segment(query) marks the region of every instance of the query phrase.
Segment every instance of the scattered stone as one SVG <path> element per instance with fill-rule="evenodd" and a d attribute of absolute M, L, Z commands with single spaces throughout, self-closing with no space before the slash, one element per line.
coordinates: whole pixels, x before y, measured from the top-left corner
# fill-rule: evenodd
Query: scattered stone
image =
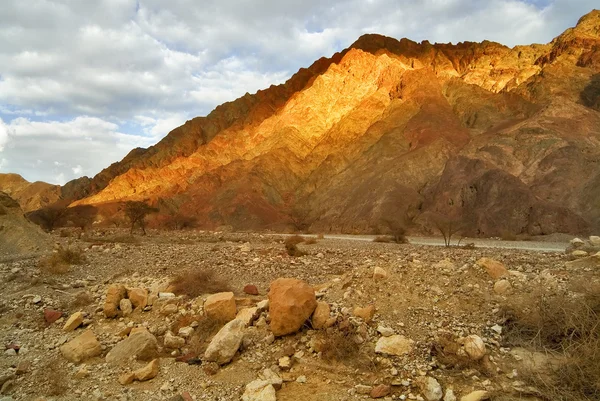
<path fill-rule="evenodd" d="M 300 376 L 298 376 L 296 380 L 297 383 L 306 383 L 307 381 L 307 380 L 306 376 L 302 375 Z"/>
<path fill-rule="evenodd" d="M 17 356 L 17 351 L 15 349 L 11 348 L 4 350 L 4 355 L 7 356 Z"/>
<path fill-rule="evenodd" d="M 597 252 L 596 254 L 565 263 L 566 267 L 571 269 L 574 268 L 580 268 L 584 269 L 587 268 L 591 268 L 595 269 L 600 267 L 600 252 Z"/>
<path fill-rule="evenodd" d="M 119 307 L 124 317 L 125 316 L 129 316 L 133 311 L 133 307 L 132 302 L 128 299 L 126 298 L 122 298 L 119 304 Z"/>
<path fill-rule="evenodd" d="M 481 401 L 486 400 L 490 398 L 490 394 L 486 391 L 482 390 L 477 390 L 479 391 L 474 391 L 465 396 L 461 397 L 460 401 Z"/>
<path fill-rule="evenodd" d="M 326 328 L 330 317 L 330 305 L 326 302 L 319 301 L 315 310 L 312 316 L 312 327 L 315 329 L 321 329 Z"/>
<path fill-rule="evenodd" d="M 443 399 L 443 401 L 456 401 L 457 399 L 452 389 L 447 389 Z"/>
<path fill-rule="evenodd" d="M 117 316 L 118 312 L 118 308 L 121 300 L 125 297 L 127 292 L 125 286 L 121 284 L 113 284 L 108 287 L 104 307 L 104 313 L 107 318 L 113 318 Z"/>
<path fill-rule="evenodd" d="M 88 377 L 90 373 L 85 366 L 81 366 L 75 374 L 75 378 L 80 379 L 82 379 Z"/>
<path fill-rule="evenodd" d="M 49 325 L 55 322 L 62 317 L 62 312 L 57 311 L 53 309 L 44 309 L 44 318 L 47 325 Z"/>
<path fill-rule="evenodd" d="M 375 267 L 374 270 L 373 275 L 373 279 L 386 279 L 388 275 L 387 271 L 380 267 Z"/>
<path fill-rule="evenodd" d="M 589 256 L 588 252 L 581 250 L 576 250 L 572 252 L 571 251 L 571 256 L 575 258 L 579 258 Z"/>
<path fill-rule="evenodd" d="M 405 337 L 401 335 L 394 335 L 387 337 L 382 337 L 376 342 L 375 352 L 385 354 L 399 356 L 407 354 L 411 352 L 413 347 L 414 341 Z"/>
<path fill-rule="evenodd" d="M 41 303 L 42 299 L 41 296 L 37 295 L 35 295 L 32 300 L 32 303 L 35 304 Z"/>
<path fill-rule="evenodd" d="M 288 356 L 284 356 L 278 359 L 278 366 L 283 370 L 289 370 L 291 367 L 292 362 L 290 357 Z"/>
<path fill-rule="evenodd" d="M 511 288 L 512 287 L 509 281 L 505 279 L 501 279 L 503 280 L 498 280 L 494 285 L 494 292 L 499 295 L 501 295 L 507 293 Z"/>
<path fill-rule="evenodd" d="M 132 372 L 128 372 L 120 375 L 118 380 L 121 385 L 127 385 L 133 383 L 133 382 L 135 379 L 135 374 Z"/>
<path fill-rule="evenodd" d="M 178 334 L 180 337 L 187 338 L 191 337 L 194 332 L 194 328 L 189 326 L 185 326 L 187 327 L 182 327 L 178 330 Z"/>
<path fill-rule="evenodd" d="M 580 247 L 584 245 L 585 245 L 585 241 L 579 238 L 573 238 L 570 242 L 571 245 L 576 248 Z"/>
<path fill-rule="evenodd" d="M 100 355 L 102 351 L 101 345 L 94 334 L 91 330 L 86 330 L 81 334 L 60 347 L 60 351 L 65 358 L 72 362 L 78 363 L 90 358 Z"/>
<path fill-rule="evenodd" d="M 282 387 L 283 381 L 283 380 L 278 374 L 274 372 L 270 369 L 266 369 L 262 372 L 261 379 L 262 379 L 267 381 L 271 383 L 276 390 L 278 390 Z"/>
<path fill-rule="evenodd" d="M 252 284 L 246 284 L 243 289 L 244 293 L 251 295 L 260 295 L 256 286 Z"/>
<path fill-rule="evenodd" d="M 234 319 L 221 328 L 211 341 L 204 355 L 204 360 L 211 362 L 216 362 L 221 365 L 225 364 L 230 362 L 241 345 L 244 335 L 244 331 L 245 325 L 242 321 Z"/>
<path fill-rule="evenodd" d="M 371 386 L 359 384 L 355 386 L 355 388 L 357 393 L 362 395 L 366 395 L 370 394 L 373 389 L 373 387 Z"/>
<path fill-rule="evenodd" d="M 276 391 L 272 384 L 268 381 L 258 379 L 251 382 L 246 385 L 245 390 L 242 396 L 242 401 L 276 401 Z"/>
<path fill-rule="evenodd" d="M 106 362 L 113 364 L 120 364 L 127 361 L 131 358 L 135 358 L 139 360 L 150 360 L 156 357 L 158 353 L 158 344 L 156 338 L 149 332 L 145 329 L 139 329 L 141 330 L 132 331 L 128 338 L 118 343 L 110 350 L 106 356 Z"/>
<path fill-rule="evenodd" d="M 391 392 L 391 386 L 384 384 L 379 384 L 372 389 L 370 393 L 370 397 L 375 399 L 380 398 L 382 398 L 388 396 Z"/>
<path fill-rule="evenodd" d="M 589 236 L 589 241 L 591 245 L 596 246 L 600 246 L 600 236 Z"/>
<path fill-rule="evenodd" d="M 208 317 L 221 322 L 228 322 L 236 318 L 236 306 L 234 294 L 233 292 L 223 292 L 211 295 L 207 298 L 204 304 L 204 312 Z"/>
<path fill-rule="evenodd" d="M 268 296 L 269 300 L 269 312 L 271 320 L 270 325 L 271 330 L 275 336 L 281 336 L 293 333 L 299 330 L 317 307 L 317 303 L 314 289 L 306 283 L 298 279 L 286 278 L 279 278 L 271 283 Z"/>
<path fill-rule="evenodd" d="M 219 364 L 215 362 L 207 362 L 202 364 L 202 368 L 205 373 L 210 376 L 217 374 L 220 368 Z"/>
<path fill-rule="evenodd" d="M 422 376 L 415 379 L 415 382 L 419 387 L 422 394 L 427 401 L 437 401 L 441 400 L 443 396 L 443 392 L 441 386 L 438 381 L 434 378 L 430 376 Z"/>
<path fill-rule="evenodd" d="M 177 313 L 178 309 L 177 305 L 175 304 L 166 304 L 161 308 L 160 313 L 165 316 L 168 316 Z"/>
<path fill-rule="evenodd" d="M 380 324 L 377 328 L 377 331 L 384 337 L 389 337 L 395 334 L 393 329 L 388 327 L 385 327 L 381 325 Z"/>
<path fill-rule="evenodd" d="M 174 293 L 170 292 L 159 292 L 158 295 L 159 298 L 166 299 L 170 298 L 174 298 L 177 296 Z"/>
<path fill-rule="evenodd" d="M 134 309 L 140 308 L 141 309 L 145 308 L 148 304 L 148 290 L 141 288 L 131 288 L 127 290 L 127 296 L 130 301 Z"/>
<path fill-rule="evenodd" d="M 154 359 L 144 367 L 137 370 L 133 372 L 136 380 L 141 381 L 145 381 L 150 380 L 157 376 L 159 371 L 159 359 Z"/>
<path fill-rule="evenodd" d="M 83 312 L 76 312 L 69 317 L 67 321 L 64 325 L 63 327 L 63 331 L 67 331 L 68 332 L 73 331 L 77 328 L 82 324 L 84 320 L 84 316 Z"/>
<path fill-rule="evenodd" d="M 167 348 L 174 349 L 178 349 L 184 346 L 185 344 L 185 339 L 174 335 L 169 331 L 165 334 L 164 341 L 164 347 Z"/>
<path fill-rule="evenodd" d="M 256 306 L 259 312 L 263 312 L 268 310 L 269 308 L 269 300 L 267 299 L 260 301 Z"/>
<path fill-rule="evenodd" d="M 498 279 L 504 276 L 508 275 L 508 271 L 502 263 L 492 259 L 484 257 L 480 259 L 476 262 L 479 267 L 485 268 L 489 276 L 494 279 Z"/>
<path fill-rule="evenodd" d="M 465 351 L 469 357 L 473 360 L 480 360 L 486 353 L 486 349 L 485 344 L 479 336 L 475 335 L 468 335 L 464 340 L 464 347 Z"/>
<path fill-rule="evenodd" d="M 363 308 L 359 307 L 356 307 L 353 311 L 354 316 L 362 318 L 366 323 L 370 322 L 373 318 L 376 310 L 375 306 L 372 304 Z"/>

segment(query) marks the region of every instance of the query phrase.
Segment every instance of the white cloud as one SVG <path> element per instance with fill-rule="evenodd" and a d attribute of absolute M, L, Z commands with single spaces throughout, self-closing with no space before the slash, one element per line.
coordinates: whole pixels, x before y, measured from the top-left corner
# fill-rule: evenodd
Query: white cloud
<path fill-rule="evenodd" d="M 92 175 L 124 155 L 134 146 L 149 146 L 187 119 L 208 114 L 216 105 L 283 81 L 301 67 L 305 67 L 321 56 L 328 56 L 348 46 L 364 33 L 380 33 L 398 38 L 407 37 L 417 41 L 446 42 L 493 40 L 509 45 L 549 41 L 598 4 L 596 0 L 421 0 L 347 0 L 288 2 L 277 0 L 254 2 L 238 0 L 171 0 L 167 2 L 160 0 L 1 0 L 0 9 L 0 118 L 0 151 L 7 162 L 0 167 L 26 172 L 31 179 L 68 179 L 81 172 Z M 65 166 L 53 166 L 52 161 L 60 161 Z M 38 158 L 43 162 L 33 168 Z"/>
<path fill-rule="evenodd" d="M 74 175 L 77 176 L 77 177 L 82 175 L 83 171 L 83 169 L 81 165 L 77 165 L 77 166 L 71 168 L 73 172 Z"/>

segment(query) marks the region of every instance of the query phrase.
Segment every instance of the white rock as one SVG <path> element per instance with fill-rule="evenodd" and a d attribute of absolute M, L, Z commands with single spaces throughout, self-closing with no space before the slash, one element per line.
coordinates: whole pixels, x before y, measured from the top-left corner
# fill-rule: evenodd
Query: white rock
<path fill-rule="evenodd" d="M 476 360 L 480 360 L 486 353 L 486 349 L 485 345 L 483 341 L 479 336 L 475 335 L 470 335 L 465 338 L 464 343 L 464 347 L 465 351 L 471 359 Z"/>
<path fill-rule="evenodd" d="M 182 348 L 185 344 L 185 339 L 174 335 L 169 331 L 165 334 L 164 341 L 164 345 L 166 348 L 177 349 Z"/>
<path fill-rule="evenodd" d="M 376 267 L 374 268 L 373 277 L 375 279 L 383 279 L 387 278 L 387 271 L 380 267 Z"/>
<path fill-rule="evenodd" d="M 443 401 L 456 401 L 457 399 L 452 389 L 447 389 L 445 395 L 443 399 Z"/>
<path fill-rule="evenodd" d="M 158 296 L 160 297 L 158 298 L 174 298 L 175 296 L 175 294 L 174 293 L 166 292 L 159 292 Z"/>
<path fill-rule="evenodd" d="M 394 331 L 392 328 L 386 327 L 379 325 L 377 328 L 377 330 L 382 336 L 387 337 L 394 335 Z"/>
<path fill-rule="evenodd" d="M 231 361 L 235 354 L 238 350 L 242 342 L 244 335 L 245 323 L 239 320 L 234 319 L 221 328 L 217 334 L 214 337 L 206 350 L 204 357 L 208 362 L 216 362 L 221 365 L 225 364 Z"/>
<path fill-rule="evenodd" d="M 590 244 L 594 246 L 600 246 L 600 236 L 590 236 L 589 239 Z"/>
<path fill-rule="evenodd" d="M 246 385 L 245 390 L 242 396 L 242 401 L 276 401 L 276 392 L 274 387 L 269 381 L 265 380 L 254 380 Z"/>
<path fill-rule="evenodd" d="M 407 338 L 401 335 L 394 335 L 387 337 L 382 337 L 377 341 L 375 349 L 375 353 L 380 353 L 399 356 L 410 353 L 411 352 L 414 341 Z"/>
<path fill-rule="evenodd" d="M 438 381 L 434 378 L 430 376 L 423 376 L 416 379 L 415 378 L 415 382 L 419 387 L 426 401 L 437 401 L 441 400 L 443 396 L 443 392 L 441 386 Z"/>
<path fill-rule="evenodd" d="M 42 300 L 41 296 L 37 295 L 33 297 L 32 302 L 33 304 L 37 304 L 41 302 Z"/>
<path fill-rule="evenodd" d="M 193 333 L 195 328 L 187 326 L 189 327 L 183 327 L 179 329 L 178 334 L 180 336 L 184 338 L 189 338 Z"/>

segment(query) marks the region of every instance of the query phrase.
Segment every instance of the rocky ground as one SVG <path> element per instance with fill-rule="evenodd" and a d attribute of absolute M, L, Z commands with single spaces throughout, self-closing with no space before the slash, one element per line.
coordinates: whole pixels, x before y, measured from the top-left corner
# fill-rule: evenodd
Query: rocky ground
<path fill-rule="evenodd" d="M 555 253 L 494 249 L 466 249 L 322 239 L 313 244 L 297 245 L 307 256 L 288 257 L 281 237 L 255 234 L 193 232 L 153 232 L 133 240 L 122 233 L 95 231 L 80 239 L 66 232 L 54 237 L 58 245 L 82 250 L 87 260 L 61 274 L 40 267 L 39 257 L 0 262 L 0 339 L 6 350 L 0 358 L 0 400 L 350 400 L 370 398 L 428 400 L 536 399 L 536 390 L 520 378 L 523 368 L 542 354 L 510 346 L 504 337 L 506 320 L 504 306 L 508 300 L 541 290 L 558 291 L 577 281 L 597 283 L 600 277 L 592 256 Z M 193 271 L 213 271 L 216 278 L 234 293 L 202 294 L 197 297 L 173 294 L 172 278 Z"/>

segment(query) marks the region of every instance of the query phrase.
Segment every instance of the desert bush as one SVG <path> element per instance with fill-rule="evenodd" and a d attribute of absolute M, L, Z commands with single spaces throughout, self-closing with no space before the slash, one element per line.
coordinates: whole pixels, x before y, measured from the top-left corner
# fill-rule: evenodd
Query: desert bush
<path fill-rule="evenodd" d="M 600 399 L 600 323 L 600 285 L 592 285 L 588 283 L 582 293 L 563 292 L 551 294 L 541 291 L 512 300 L 505 305 L 506 327 L 504 338 L 507 344 L 513 346 L 530 346 L 556 356 L 555 363 L 546 365 L 543 371 L 531 369 L 522 373 L 522 377 L 541 391 L 546 399 L 579 401 Z"/>
<path fill-rule="evenodd" d="M 393 239 L 388 236 L 378 236 L 373 239 L 373 242 L 380 243 L 390 243 L 392 240 Z"/>
<path fill-rule="evenodd" d="M 305 241 L 305 238 L 299 235 L 291 235 L 286 238 L 284 242 L 286 245 L 289 244 L 296 245 Z"/>
<path fill-rule="evenodd" d="M 346 362 L 356 358 L 359 352 L 359 347 L 354 339 L 354 335 L 349 331 L 345 331 L 335 330 L 333 333 L 329 333 L 325 335 L 319 345 L 319 350 L 323 359 L 327 361 Z"/>
<path fill-rule="evenodd" d="M 317 239 L 312 237 L 305 239 L 304 244 L 308 245 L 312 245 L 317 243 Z"/>
<path fill-rule="evenodd" d="M 170 229 L 179 230 L 193 228 L 197 226 L 198 220 L 195 216 L 188 215 L 180 213 L 172 215 L 167 218 L 166 224 Z"/>
<path fill-rule="evenodd" d="M 68 272 L 71 265 L 75 265 L 84 263 L 87 260 L 81 250 L 76 248 L 65 248 L 61 247 L 55 252 L 54 252 L 49 256 L 40 260 L 39 265 L 41 271 L 47 274 L 63 274 Z"/>
<path fill-rule="evenodd" d="M 51 205 L 25 214 L 26 218 L 39 226 L 46 231 L 51 232 L 55 228 L 63 224 L 64 224 L 64 219 L 67 213 L 68 206 L 68 202 L 64 201 L 59 201 Z"/>
<path fill-rule="evenodd" d="M 320 233 L 317 235 L 317 239 L 323 239 L 325 238 L 324 234 Z"/>
<path fill-rule="evenodd" d="M 284 242 L 285 248 L 288 255 L 293 257 L 297 257 L 304 256 L 306 253 L 299 249 L 298 250 L 297 244 L 305 242 L 305 238 L 301 236 L 297 235 L 293 235 L 287 237 Z"/>
<path fill-rule="evenodd" d="M 173 286 L 173 292 L 178 295 L 185 295 L 192 298 L 205 294 L 230 291 L 230 285 L 221 279 L 217 277 L 213 271 L 201 269 L 191 269 L 183 272 L 174 277 L 170 284 Z"/>
<path fill-rule="evenodd" d="M 75 308 L 87 306 L 93 303 L 94 302 L 94 298 L 91 293 L 90 293 L 86 291 L 81 291 L 77 293 L 76 293 L 72 301 L 71 302 L 71 307 Z"/>
<path fill-rule="evenodd" d="M 445 246 L 450 247 L 451 243 L 451 239 L 454 235 L 461 234 L 465 226 L 464 222 L 460 218 L 456 217 L 449 216 L 439 213 L 429 212 L 424 214 L 424 217 L 430 225 L 431 225 L 440 232 L 444 239 Z M 460 240 L 459 238 L 458 244 L 460 244 Z"/>

